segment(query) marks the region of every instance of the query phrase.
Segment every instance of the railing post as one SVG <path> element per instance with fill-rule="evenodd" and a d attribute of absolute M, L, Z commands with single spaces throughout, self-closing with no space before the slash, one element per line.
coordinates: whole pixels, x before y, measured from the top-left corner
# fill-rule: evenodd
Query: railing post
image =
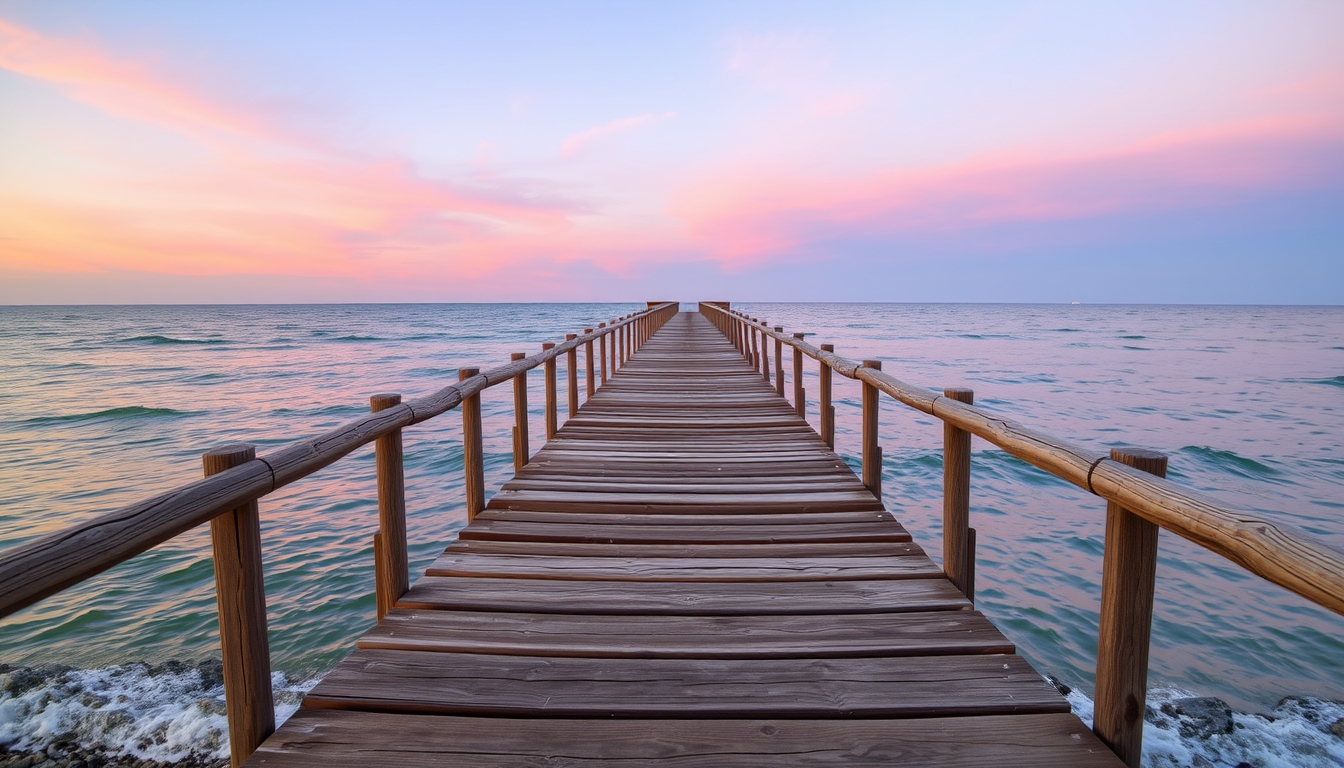
<path fill-rule="evenodd" d="M 595 390 L 595 364 L 593 342 L 591 338 L 587 338 L 584 345 L 585 349 L 586 369 L 585 376 L 586 392 L 585 403 L 593 397 Z M 585 328 L 583 333 L 587 336 L 593 333 L 593 328 Z"/>
<path fill-rule="evenodd" d="M 973 601 L 972 585 L 975 562 L 970 542 L 969 523 L 971 444 L 971 433 L 944 421 L 944 481 L 943 520 L 944 572 L 951 582 L 969 599 Z M 973 404 L 973 390 L 962 388 L 947 388 L 942 395 L 948 399 L 967 404 Z"/>
<path fill-rule="evenodd" d="M 762 321 L 760 330 L 761 336 L 761 351 L 762 355 L 760 369 L 765 383 L 770 384 L 770 378 L 768 346 L 767 340 L 766 325 Z"/>
<path fill-rule="evenodd" d="M 1093 730 L 1127 765 L 1136 768 L 1140 765 L 1142 734 L 1146 704 L 1146 687 L 1159 529 L 1157 525 L 1110 501 L 1107 506 L 1106 538 L 1103 565 L 1094 722 Z M 1165 478 L 1168 457 L 1158 452 L 1131 448 L 1111 450 L 1111 460 Z"/>
<path fill-rule="evenodd" d="M 232 767 L 240 766 L 275 729 L 265 597 L 261 552 L 258 503 L 254 501 L 214 517 L 210 522 L 223 667 Z M 252 445 L 235 444 L 221 447 L 203 454 L 204 475 L 210 476 L 255 459 L 255 449 Z"/>
<path fill-rule="evenodd" d="M 520 371 L 513 379 L 515 417 L 515 425 L 513 429 L 513 447 L 515 475 L 528 463 L 530 457 L 528 434 L 527 377 L 527 371 Z M 526 353 L 511 353 L 511 361 L 518 361 L 526 358 Z"/>
<path fill-rule="evenodd" d="M 832 403 L 832 369 L 828 363 L 821 361 L 819 371 L 819 403 L 821 434 L 822 438 L 830 448 L 834 449 L 834 409 Z M 834 352 L 834 344 L 821 344 L 820 349 L 825 352 Z"/>
<path fill-rule="evenodd" d="M 398 429 L 377 439 L 375 443 L 375 456 L 379 512 L 379 530 L 374 539 L 375 568 L 375 589 L 378 621 L 382 620 L 409 587 L 402 432 Z M 377 394 L 370 398 L 371 412 L 378 412 L 402 403 L 400 394 Z"/>
<path fill-rule="evenodd" d="M 598 350 L 600 374 L 600 381 L 602 385 L 606 384 L 608 377 L 607 354 L 607 339 L 605 333 L 598 338 Z M 598 325 L 599 331 L 606 328 L 607 324 L 604 322 Z"/>
<path fill-rule="evenodd" d="M 610 365 L 608 366 L 609 374 L 613 376 L 617 369 L 618 347 L 618 329 L 614 329 L 609 335 L 610 339 L 609 347 L 610 361 Z M 609 325 L 615 326 L 617 320 L 612 320 Z"/>
<path fill-rule="evenodd" d="M 745 324 L 747 332 L 750 337 L 750 352 L 749 361 L 754 369 L 758 367 L 760 358 L 754 317 L 751 323 Z"/>
<path fill-rule="evenodd" d="M 805 418 L 806 411 L 805 402 L 805 391 L 803 383 L 803 356 L 799 348 L 795 346 L 793 350 L 794 407 L 797 414 L 800 418 Z M 799 342 L 805 338 L 805 333 L 795 332 L 792 337 Z"/>
<path fill-rule="evenodd" d="M 567 420 L 573 418 L 579 408 L 577 366 L 577 348 L 570 348 L 567 353 Z M 577 340 L 577 334 L 566 334 L 566 342 Z"/>
<path fill-rule="evenodd" d="M 479 392 L 462 398 L 460 406 L 463 420 L 463 442 L 466 514 L 469 523 L 485 506 L 485 488 L 484 481 L 482 431 L 480 396 Z M 479 368 L 459 368 L 459 381 L 464 381 L 479 374 Z"/>
<path fill-rule="evenodd" d="M 554 356 L 544 362 L 545 396 L 546 403 L 545 412 L 546 436 L 548 441 L 554 438 L 558 430 L 557 374 L 557 364 Z M 542 343 L 543 352 L 551 350 L 556 346 L 551 342 Z"/>
<path fill-rule="evenodd" d="M 877 499 L 881 499 L 882 450 L 878 443 L 879 389 L 865 381 L 862 384 L 862 465 L 863 483 Z M 881 370 L 881 361 L 874 360 L 864 360 L 861 367 Z"/>
<path fill-rule="evenodd" d="M 782 398 L 784 394 L 784 381 L 782 357 L 782 342 L 779 338 L 775 338 L 774 350 L 775 356 L 775 385 L 777 394 Z M 783 333 L 783 326 L 775 326 L 773 330 L 777 333 Z"/>

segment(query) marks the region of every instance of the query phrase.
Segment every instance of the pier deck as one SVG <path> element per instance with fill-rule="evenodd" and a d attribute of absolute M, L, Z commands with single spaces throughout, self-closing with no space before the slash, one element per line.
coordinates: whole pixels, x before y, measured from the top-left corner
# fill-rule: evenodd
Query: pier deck
<path fill-rule="evenodd" d="M 499 492 L 349 657 L 308 694 L 301 709 L 247 761 L 254 766 L 762 766 L 873 765 L 1116 766 L 1121 764 L 1007 640 L 951 583 L 838 456 L 712 325 L 698 314 L 681 313 L 661 328 Z"/>

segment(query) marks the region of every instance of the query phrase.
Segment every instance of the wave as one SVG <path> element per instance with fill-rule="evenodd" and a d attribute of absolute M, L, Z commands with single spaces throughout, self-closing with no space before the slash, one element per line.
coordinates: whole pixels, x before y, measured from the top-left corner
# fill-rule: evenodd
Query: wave
<path fill-rule="evenodd" d="M 205 345 L 228 344 L 228 339 L 184 339 L 160 335 L 143 335 L 119 340 L 119 343 L 136 343 L 158 345 Z"/>
<path fill-rule="evenodd" d="M 0 664 L 0 743 L 12 753 L 36 753 L 63 741 L 65 751 L 75 749 L 107 757 L 133 757 L 141 760 L 211 762 L 229 759 L 229 747 L 221 661 L 186 662 L 173 660 L 162 664 L 134 663 L 98 669 L 80 669 L 59 665 L 23 667 Z M 316 679 L 292 680 L 281 671 L 272 675 L 277 725 L 296 712 L 303 695 L 316 683 Z"/>
<path fill-rule="evenodd" d="M 1344 763 L 1344 740 L 1334 730 L 1344 719 L 1344 702 L 1297 696 L 1284 697 L 1268 714 L 1238 712 L 1221 700 L 1170 687 L 1149 688 L 1143 733 L 1142 764 L 1147 768 L 1183 768 L 1187 766 L 1294 766 L 1298 768 L 1337 768 Z M 1091 728 L 1095 703 L 1084 694 L 1050 680 L 1066 697 L 1075 713 Z"/>
<path fill-rule="evenodd" d="M 1329 378 L 1315 379 L 1309 379 L 1295 380 L 1301 383 L 1314 384 L 1339 387 L 1344 387 L 1344 375 Z"/>
<path fill-rule="evenodd" d="M 141 406 L 126 406 L 91 412 L 58 416 L 45 416 L 29 419 L 24 423 L 50 423 L 75 422 L 95 420 L 137 418 L 146 417 L 165 417 L 194 415 L 194 412 L 181 411 L 165 408 L 153 408 Z"/>
<path fill-rule="evenodd" d="M 1276 469 L 1253 459 L 1242 456 L 1234 452 L 1203 446 L 1187 446 L 1180 449 L 1179 453 L 1192 457 L 1200 464 L 1218 470 L 1245 477 L 1265 480 L 1278 478 L 1282 473 Z"/>
<path fill-rule="evenodd" d="M 386 341 L 383 338 L 370 336 L 350 335 L 344 335 L 346 336 L 335 337 L 330 340 L 332 341 L 343 342 L 365 342 Z"/>

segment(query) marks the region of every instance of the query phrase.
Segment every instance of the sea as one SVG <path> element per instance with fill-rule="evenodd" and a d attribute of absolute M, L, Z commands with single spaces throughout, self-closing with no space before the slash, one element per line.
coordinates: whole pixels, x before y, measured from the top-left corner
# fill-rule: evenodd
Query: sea
<path fill-rule="evenodd" d="M 227 443 L 250 442 L 262 453 L 362 416 L 373 393 L 426 394 L 454 382 L 459 366 L 489 367 L 642 307 L 643 303 L 0 307 L 0 551 L 200 478 L 202 452 Z M 972 387 L 978 407 L 1102 452 L 1113 446 L 1140 446 L 1168 453 L 1171 480 L 1344 547 L 1344 307 L 959 304 L 741 304 L 733 306 L 853 359 L 882 359 L 884 372 L 921 387 Z M 29 752 L 60 742 L 159 761 L 228 757 L 208 529 L 204 525 L 0 622 L 0 747 Z M 1149 766 L 1344 766 L 1344 619 L 1164 530 L 1160 542 L 1144 763 Z M 1091 717 L 1105 503 L 976 439 L 973 445 L 971 519 L 978 532 L 976 601 L 1038 669 L 1062 687 L 1079 716 Z M 372 537 L 377 525 L 373 453 L 370 447 L 261 500 L 263 546 L 277 714 L 283 719 L 374 621 Z M 465 525 L 460 416 L 451 411 L 404 433 L 412 579 Z M 941 556 L 941 422 L 884 397 L 880 421 L 886 503 L 936 561 Z M 493 490 L 511 475 L 511 387 L 483 393 L 486 483 Z M 861 388 L 836 377 L 836 450 L 858 468 Z M 1180 714 L 1180 699 L 1216 696 L 1231 708 L 1231 726 L 1210 731 Z M 532 435 L 544 434 L 541 375 L 529 376 Z M 807 360 L 803 386 L 816 393 L 816 363 Z"/>

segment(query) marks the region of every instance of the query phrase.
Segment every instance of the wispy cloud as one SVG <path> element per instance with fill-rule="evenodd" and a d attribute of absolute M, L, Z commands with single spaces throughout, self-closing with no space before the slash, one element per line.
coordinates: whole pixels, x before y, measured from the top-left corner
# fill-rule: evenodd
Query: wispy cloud
<path fill-rule="evenodd" d="M 659 114 L 649 113 L 618 119 L 605 124 L 590 128 L 566 138 L 561 147 L 561 157 L 567 159 L 580 155 L 595 146 L 606 142 L 618 135 L 625 134 L 658 121 L 670 119 L 676 116 L 675 111 Z"/>

